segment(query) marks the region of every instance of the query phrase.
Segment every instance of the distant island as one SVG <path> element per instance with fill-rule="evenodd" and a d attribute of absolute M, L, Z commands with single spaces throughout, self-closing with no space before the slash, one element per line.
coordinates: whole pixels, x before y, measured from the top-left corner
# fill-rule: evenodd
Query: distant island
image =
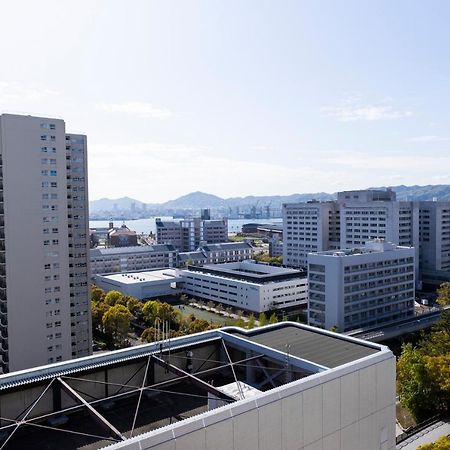
<path fill-rule="evenodd" d="M 336 199 L 335 193 L 322 192 L 285 195 L 233 197 L 225 199 L 218 196 L 197 191 L 163 203 L 147 203 L 128 197 L 113 199 L 104 198 L 90 202 L 90 218 L 99 220 L 112 218 L 128 220 L 156 216 L 177 216 L 181 217 L 198 214 L 200 210 L 206 208 L 210 209 L 213 216 L 254 219 L 281 217 L 282 203 L 303 202 L 313 200 L 325 201 Z M 443 185 L 409 186 L 401 185 L 395 186 L 372 187 L 371 189 L 384 189 L 389 188 L 396 192 L 398 200 L 422 201 L 429 200 L 450 201 L 450 185 Z"/>

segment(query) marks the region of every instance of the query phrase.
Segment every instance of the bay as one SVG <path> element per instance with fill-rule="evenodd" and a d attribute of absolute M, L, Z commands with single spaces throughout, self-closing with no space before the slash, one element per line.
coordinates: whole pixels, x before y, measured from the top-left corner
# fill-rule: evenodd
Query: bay
<path fill-rule="evenodd" d="M 156 233 L 156 229 L 155 216 L 150 218 L 144 219 L 128 220 L 124 222 L 118 220 L 114 221 L 114 226 L 118 227 L 125 223 L 129 229 L 136 231 L 138 234 L 142 234 Z M 236 233 L 241 231 L 243 224 L 251 223 L 266 224 L 282 224 L 282 218 L 275 218 L 271 219 L 228 219 L 228 233 Z M 108 227 L 110 221 L 106 220 L 92 220 L 88 222 L 91 229 Z M 180 220 L 172 217 L 159 217 L 163 220 Z"/>

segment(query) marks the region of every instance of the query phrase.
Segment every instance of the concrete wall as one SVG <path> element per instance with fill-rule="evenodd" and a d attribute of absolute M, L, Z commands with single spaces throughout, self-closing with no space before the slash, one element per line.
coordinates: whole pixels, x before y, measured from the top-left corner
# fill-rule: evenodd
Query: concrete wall
<path fill-rule="evenodd" d="M 353 363 L 301 380 L 265 393 L 256 399 L 243 400 L 137 437 L 124 442 L 112 445 L 107 449 L 138 450 L 273 450 L 277 449 L 298 450 L 395 450 L 395 359 L 391 353 L 381 353 Z"/>

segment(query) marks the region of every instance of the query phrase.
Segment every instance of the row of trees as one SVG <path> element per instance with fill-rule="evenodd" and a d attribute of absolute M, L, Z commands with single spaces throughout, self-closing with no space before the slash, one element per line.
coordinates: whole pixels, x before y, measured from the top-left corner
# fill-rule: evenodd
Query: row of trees
<path fill-rule="evenodd" d="M 128 337 L 131 325 L 138 334 L 143 342 L 152 342 L 161 337 L 162 323 L 168 323 L 171 337 L 181 336 L 219 327 L 220 325 L 195 317 L 192 313 L 184 318 L 179 308 L 157 300 L 142 302 L 135 298 L 124 295 L 117 291 L 105 292 L 96 286 L 92 286 L 92 316 L 94 337 L 104 341 L 109 348 L 120 348 L 128 345 Z"/>
<path fill-rule="evenodd" d="M 442 313 L 440 321 L 433 326 L 430 333 L 422 335 L 422 338 L 416 346 L 410 343 L 403 345 L 401 355 L 397 363 L 397 390 L 401 404 L 413 414 L 417 421 L 421 421 L 438 413 L 445 413 L 449 411 L 450 399 L 450 309 Z M 442 306 L 450 305 L 450 283 L 444 283 L 438 291 L 438 301 Z"/>

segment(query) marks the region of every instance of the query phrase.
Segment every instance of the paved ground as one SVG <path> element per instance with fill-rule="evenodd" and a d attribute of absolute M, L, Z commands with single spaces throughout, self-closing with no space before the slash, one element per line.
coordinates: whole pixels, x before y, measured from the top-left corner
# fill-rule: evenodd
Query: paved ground
<path fill-rule="evenodd" d="M 407 439 L 396 446 L 396 450 L 416 450 L 418 446 L 427 443 L 433 442 L 442 436 L 450 435 L 450 420 L 445 421 L 440 421 L 421 431 L 415 434 Z"/>

